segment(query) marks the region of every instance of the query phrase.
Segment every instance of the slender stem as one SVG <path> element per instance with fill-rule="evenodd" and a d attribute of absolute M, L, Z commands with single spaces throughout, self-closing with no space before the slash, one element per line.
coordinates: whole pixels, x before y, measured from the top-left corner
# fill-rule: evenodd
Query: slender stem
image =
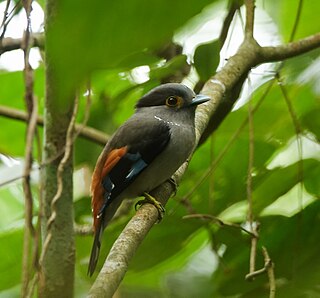
<path fill-rule="evenodd" d="M 226 226 L 239 229 L 251 236 L 253 237 L 257 236 L 250 231 L 244 228 L 240 225 L 235 223 L 229 222 L 224 221 L 210 214 L 190 214 L 192 215 L 187 215 L 182 218 L 185 219 L 191 219 L 195 218 L 200 219 L 213 221 L 220 225 L 221 227 Z"/>
<path fill-rule="evenodd" d="M 267 267 L 267 271 L 269 282 L 270 291 L 269 294 L 269 298 L 275 298 L 276 288 L 275 276 L 274 271 L 274 265 L 272 261 L 269 256 L 267 249 L 264 247 L 262 247 L 262 252 L 264 256 L 265 264 L 266 269 Z"/>
<path fill-rule="evenodd" d="M 255 7 L 254 0 L 245 0 L 246 11 L 246 15 L 245 34 L 245 38 L 248 39 L 253 39 L 254 37 L 254 13 Z"/>
<path fill-rule="evenodd" d="M 86 126 L 83 124 L 75 124 L 75 129 L 76 133 L 79 133 L 80 137 L 84 138 L 100 145 L 104 146 L 110 137 L 100 131 L 88 126 Z M 15 109 L 0 105 L 0 115 L 1 115 L 8 118 L 17 120 L 25 122 L 27 121 L 28 117 L 27 113 L 17 109 Z M 37 123 L 39 126 L 43 126 L 44 122 L 42 116 L 38 116 L 37 119 Z"/>
<path fill-rule="evenodd" d="M 257 246 L 258 236 L 256 229 L 253 222 L 254 220 L 253 210 L 252 187 L 252 177 L 254 158 L 254 135 L 253 118 L 252 105 L 250 100 L 248 106 L 248 114 L 249 136 L 249 146 L 247 180 L 247 193 L 248 209 L 247 220 L 249 221 L 250 229 L 255 235 L 255 236 L 251 238 L 250 260 L 249 265 L 249 272 L 251 273 L 255 271 L 256 257 Z"/>
<path fill-rule="evenodd" d="M 33 197 L 30 182 L 30 174 L 33 162 L 33 143 L 37 127 L 36 121 L 37 121 L 38 108 L 37 101 L 34 96 L 33 91 L 34 80 L 33 79 L 33 70 L 29 62 L 30 46 L 30 41 L 31 19 L 30 17 L 32 1 L 24 1 L 24 7 L 27 19 L 27 24 L 23 39 L 24 63 L 25 98 L 26 108 L 27 106 L 28 120 L 25 153 L 25 158 L 23 186 L 26 207 L 25 212 L 25 223 L 26 225 L 24 233 L 23 257 L 22 272 L 22 279 L 21 296 L 25 297 L 28 292 L 32 269 L 30 265 L 30 247 L 37 247 L 38 243 L 36 241 L 37 238 L 36 233 L 37 232 L 33 225 L 32 218 L 33 220 Z M 34 255 L 32 256 L 36 258 L 38 256 Z"/>
<path fill-rule="evenodd" d="M 300 19 L 301 13 L 302 12 L 303 0 L 299 0 L 298 8 L 297 9 L 297 13 L 294 24 L 289 40 L 290 42 L 293 41 L 297 30 Z"/>

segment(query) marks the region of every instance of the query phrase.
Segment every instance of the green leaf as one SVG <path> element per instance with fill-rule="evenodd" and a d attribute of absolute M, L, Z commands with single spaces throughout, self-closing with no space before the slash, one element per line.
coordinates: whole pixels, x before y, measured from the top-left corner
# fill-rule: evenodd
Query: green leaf
<path fill-rule="evenodd" d="M 206 44 L 199 45 L 195 51 L 194 58 L 194 65 L 200 77 L 201 81 L 205 82 L 206 81 L 214 74 L 218 66 L 220 59 L 219 52 L 220 54 L 220 49 L 221 45 L 219 40 L 218 39 Z"/>
<path fill-rule="evenodd" d="M 198 229 L 202 226 L 200 222 L 195 223 L 186 220 L 182 220 L 182 217 L 176 209 L 175 213 L 166 217 L 160 225 L 154 227 L 152 233 L 149 234 L 147 239 L 145 239 L 131 263 L 131 268 L 136 271 L 145 270 L 154 266 L 164 261 L 178 253 L 188 242 L 189 236 L 193 234 Z M 164 248 L 163 243 L 170 243 L 170 245 Z M 167 208 L 167 210 L 171 210 L 172 203 Z M 154 245 L 155 243 L 159 243 L 159 245 Z"/>
<path fill-rule="evenodd" d="M 267 10 L 270 15 L 276 22 L 282 35 L 285 42 L 288 42 L 291 36 L 295 23 L 298 17 L 298 22 L 294 38 L 295 40 L 317 33 L 319 30 L 318 22 L 314 21 L 314 12 L 320 10 L 320 5 L 319 1 L 315 0 L 303 1 L 293 1 L 289 0 L 275 1 L 271 0 L 265 1 L 261 0 L 257 2 L 257 6 L 266 10 Z M 300 4 L 302 4 L 300 8 L 299 7 Z"/>
<path fill-rule="evenodd" d="M 185 1 L 145 1 L 141 0 L 125 1 L 101 1 L 95 0 L 90 2 L 82 0 L 77 2 L 75 8 L 75 2 L 71 0 L 57 2 L 58 12 L 56 22 L 49 24 L 47 35 L 46 49 L 54 64 L 54 77 L 57 81 L 57 88 L 64 98 L 69 95 L 74 87 L 84 80 L 88 73 L 96 69 L 117 67 L 131 55 L 149 49 L 156 49 L 172 38 L 174 31 L 186 23 L 189 18 L 197 14 L 208 4 L 213 1 L 201 0 L 195 2 L 191 0 Z M 64 54 L 67 48 L 69 55 Z"/>
<path fill-rule="evenodd" d="M 307 175 L 304 174 L 304 184 L 306 189 L 309 193 L 315 195 L 318 199 L 320 196 L 320 178 L 319 180 L 320 174 L 320 161 L 317 162 L 319 163 L 315 165 L 308 171 L 310 172 L 306 173 Z"/>
<path fill-rule="evenodd" d="M 23 230 L 21 226 L 21 229 L 13 230 L 1 233 L 0 234 L 0 243 L 1 241 L 0 251 L 1 255 L 0 270 L 2 273 L 0 287 L 0 291 L 8 289 L 19 284 L 20 284 L 21 273 L 22 259 L 22 248 Z"/>
<path fill-rule="evenodd" d="M 8 227 L 13 226 L 19 223 L 23 218 L 23 209 L 24 205 L 22 200 L 23 194 L 19 188 L 15 185 L 11 185 L 10 187 L 4 187 L 0 188 L 0 210 L 2 210 L 2 214 L 0 218 L 0 231 L 4 231 L 8 229 Z M 1 174 L 1 181 L 2 183 L 7 180 L 4 180 Z M 14 197 L 13 193 L 17 194 Z M 9 176 L 9 173 L 6 174 Z"/>
<path fill-rule="evenodd" d="M 300 169 L 300 160 L 294 164 L 284 168 L 277 168 L 273 170 L 267 172 L 263 175 L 254 180 L 254 186 L 255 185 L 253 193 L 253 210 L 254 214 L 259 214 L 265 207 L 269 205 L 273 202 L 278 198 L 286 193 L 296 185 L 300 181 L 300 177 L 299 173 Z M 313 176 L 312 169 L 319 167 L 319 161 L 312 159 L 303 160 L 303 179 Z"/>
<path fill-rule="evenodd" d="M 163 78 L 167 77 L 173 74 L 177 71 L 182 70 L 183 66 L 187 65 L 187 59 L 186 55 L 179 55 L 174 57 L 174 58 L 170 60 L 162 66 L 151 69 L 150 74 L 150 79 L 154 79 L 159 80 Z"/>
<path fill-rule="evenodd" d="M 319 297 L 319 292 L 318 283 L 320 276 L 320 259 L 318 249 L 318 244 L 320 240 L 320 233 L 318 221 L 320 206 L 320 201 L 316 201 L 294 217 L 270 216 L 259 219 L 260 225 L 259 238 L 257 252 L 256 268 L 259 269 L 263 267 L 264 262 L 261 250 L 261 246 L 265 246 L 274 264 L 274 269 L 276 280 L 283 281 L 277 285 L 277 296 L 282 297 Z M 237 295 L 239 297 L 268 297 L 269 291 L 267 274 L 260 276 L 252 282 L 248 282 L 243 279 L 248 272 L 249 262 L 250 241 L 242 235 L 237 229 L 232 232 L 222 227 L 215 235 L 215 241 L 226 244 L 226 249 L 220 266 L 213 276 L 212 283 L 217 285 L 215 295 L 213 293 L 212 297 L 228 297 Z"/>
<path fill-rule="evenodd" d="M 24 122 L 4 117 L 0 115 L 0 152 L 6 154 L 13 156 L 24 156 L 24 146 L 26 130 L 26 125 Z M 11 108 L 18 109 L 25 112 L 25 105 L 24 94 L 25 90 L 23 76 L 23 72 L 19 71 L 20 72 L 0 72 L 0 87 L 1 85 L 0 91 L 1 105 Z M 42 114 L 42 110 L 44 95 L 44 72 L 43 68 L 39 68 L 34 73 L 35 80 L 34 93 L 38 100 L 39 108 L 39 114 Z M 40 132 L 39 135 L 43 135 Z"/>
<path fill-rule="evenodd" d="M 302 120 L 302 124 L 311 132 L 315 135 L 319 143 L 320 139 L 320 116 L 319 118 L 320 112 L 320 107 L 314 107 L 314 109 L 308 112 L 304 115 L 303 116 L 301 120 Z"/>
<path fill-rule="evenodd" d="M 143 271 L 141 270 L 136 271 L 135 268 L 129 270 L 124 280 L 122 290 L 131 292 L 141 291 L 145 292 L 150 291 L 160 290 L 163 283 L 163 278 L 164 276 L 167 284 L 169 284 L 172 279 L 173 275 L 177 274 L 186 276 L 184 273 L 186 267 L 192 267 L 187 265 L 194 260 L 195 254 L 200 254 L 207 246 L 207 231 L 204 229 L 198 229 L 195 233 L 188 235 L 187 239 L 184 242 L 183 248 L 175 251 L 174 255 L 163 262 L 158 263 L 153 266 L 147 266 Z M 212 260 L 210 259 L 205 264 L 201 263 L 203 270 L 199 269 L 202 273 L 212 269 Z M 140 253 L 147 253 L 146 258 L 153 257 L 157 258 L 156 251 L 149 251 L 151 252 L 145 251 Z M 162 250 L 167 250 L 167 245 L 165 248 L 160 244 L 166 242 L 156 242 Z M 137 280 L 141 279 L 145 282 L 137 284 Z M 182 228 L 185 222 L 186 221 L 182 221 L 180 225 Z M 192 275 L 190 271 L 188 275 Z"/>

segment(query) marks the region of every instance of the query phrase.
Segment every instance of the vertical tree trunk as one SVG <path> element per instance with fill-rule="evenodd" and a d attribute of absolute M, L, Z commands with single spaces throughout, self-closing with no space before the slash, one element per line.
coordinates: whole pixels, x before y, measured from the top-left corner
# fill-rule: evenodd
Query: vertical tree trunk
<path fill-rule="evenodd" d="M 43 156 L 45 165 L 42 171 L 42 181 L 43 217 L 42 221 L 43 253 L 40 266 L 39 285 L 39 297 L 55 297 L 73 297 L 75 254 L 73 224 L 73 188 L 72 175 L 73 171 L 72 156 L 72 151 L 62 173 L 62 192 L 58 197 L 56 195 L 59 183 L 57 180 L 57 175 L 58 167 L 65 152 L 67 131 L 72 116 L 73 106 L 73 100 L 64 97 L 61 93 L 55 79 L 55 61 L 52 61 L 50 46 L 47 47 L 48 34 L 46 34 L 46 92 L 44 118 L 44 152 Z M 50 32 L 50 28 L 54 25 L 55 18 L 58 14 L 57 7 L 57 1 L 53 0 L 48 0 L 46 10 L 46 33 Z M 57 199 L 54 209 L 56 212 L 56 216 L 49 228 L 47 224 L 52 214 L 52 202 L 53 198 Z"/>

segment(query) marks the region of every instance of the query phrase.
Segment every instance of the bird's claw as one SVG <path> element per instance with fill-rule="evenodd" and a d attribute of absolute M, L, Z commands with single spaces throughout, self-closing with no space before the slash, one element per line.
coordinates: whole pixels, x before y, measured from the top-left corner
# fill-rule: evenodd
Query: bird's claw
<path fill-rule="evenodd" d="M 157 208 L 158 212 L 158 224 L 163 218 L 165 213 L 165 209 L 162 204 L 149 194 L 145 192 L 144 195 L 145 199 L 141 200 L 138 201 L 135 205 L 135 210 L 136 210 L 142 206 L 140 205 L 146 204 L 144 203 L 149 203 L 153 205 Z"/>

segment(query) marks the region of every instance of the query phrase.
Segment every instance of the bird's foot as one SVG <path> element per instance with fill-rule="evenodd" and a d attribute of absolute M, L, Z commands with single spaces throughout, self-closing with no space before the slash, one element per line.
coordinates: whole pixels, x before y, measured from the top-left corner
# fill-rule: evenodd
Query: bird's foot
<path fill-rule="evenodd" d="M 167 180 L 173 187 L 174 188 L 174 192 L 173 197 L 175 197 L 177 193 L 178 184 L 176 182 L 173 178 L 171 178 Z"/>
<path fill-rule="evenodd" d="M 135 205 L 135 209 L 137 210 L 137 208 L 146 203 L 149 203 L 153 205 L 157 208 L 158 212 L 158 224 L 162 220 L 165 213 L 165 209 L 162 204 L 158 201 L 152 196 L 148 193 L 145 192 L 144 195 L 145 199 L 143 200 L 138 201 Z"/>

